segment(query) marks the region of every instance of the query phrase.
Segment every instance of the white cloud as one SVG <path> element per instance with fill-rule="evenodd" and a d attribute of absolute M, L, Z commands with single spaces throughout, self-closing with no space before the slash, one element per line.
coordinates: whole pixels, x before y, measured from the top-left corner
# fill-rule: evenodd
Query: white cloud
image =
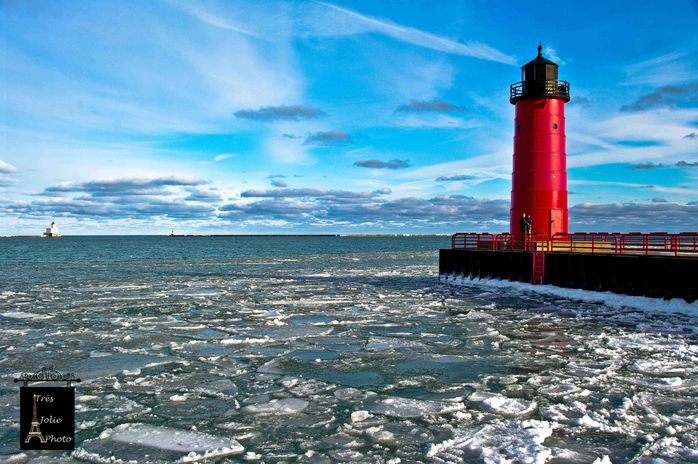
<path fill-rule="evenodd" d="M 282 137 L 281 134 L 270 134 L 265 141 L 264 148 L 265 152 L 276 162 L 286 164 L 295 164 L 307 161 L 307 146 L 303 145 L 303 140 L 286 138 Z"/>
<path fill-rule="evenodd" d="M 1 160 L 0 161 L 0 173 L 6 173 L 6 174 L 18 172 L 16 168 L 10 164 Z"/>
<path fill-rule="evenodd" d="M 472 128 L 478 125 L 475 121 L 463 119 L 461 118 L 444 114 L 408 114 L 394 118 L 394 125 L 403 127 L 416 128 L 451 128 L 455 129 Z"/>
<path fill-rule="evenodd" d="M 225 153 L 223 154 L 219 154 L 214 157 L 214 161 L 218 162 L 221 161 L 235 157 L 238 155 L 229 153 Z"/>
<path fill-rule="evenodd" d="M 6 72 L 0 74 L 0 84 L 3 88 L 2 109 L 19 124 L 67 130 L 96 129 L 117 132 L 156 133 L 229 131 L 234 111 L 245 108 L 292 103 L 302 100 L 303 80 L 296 62 L 290 36 L 280 36 L 274 46 L 249 36 L 213 27 L 191 16 L 173 18 L 174 10 L 145 7 L 129 9 L 129 15 L 114 13 L 115 4 L 105 4 L 104 8 L 94 11 L 87 4 L 79 4 L 71 12 L 71 21 L 57 21 L 46 13 L 17 18 L 18 27 L 26 21 L 26 36 L 31 38 L 33 29 L 51 29 L 55 40 L 43 42 L 41 52 L 31 56 L 7 49 L 0 49 L 0 57 Z M 91 47 L 82 46 L 89 39 Z"/>
<path fill-rule="evenodd" d="M 310 33 L 320 35 L 350 35 L 362 33 L 378 32 L 399 41 L 426 48 L 446 53 L 483 59 L 512 65 L 516 65 L 514 58 L 490 46 L 477 42 L 469 42 L 463 43 L 422 31 L 418 29 L 401 25 L 362 14 L 355 11 L 328 3 L 316 2 L 319 6 L 324 7 L 325 11 L 318 9 L 312 10 L 306 21 L 306 26 L 310 27 Z"/>
<path fill-rule="evenodd" d="M 696 80 L 698 70 L 695 65 L 695 58 L 691 59 L 696 52 L 683 51 L 677 50 L 657 56 L 625 66 L 624 71 L 626 75 L 625 84 L 634 85 L 647 85 L 658 86 Z"/>
<path fill-rule="evenodd" d="M 264 36 L 252 30 L 246 26 L 242 26 L 239 22 L 228 19 L 221 11 L 214 12 L 201 7 L 199 3 L 189 2 L 184 1 L 166 0 L 167 3 L 206 24 L 213 27 L 235 32 L 258 39 L 267 40 Z M 237 10 L 234 8 L 230 8 L 226 13 Z"/>
<path fill-rule="evenodd" d="M 693 128 L 692 124 L 698 117 L 698 110 L 693 109 L 675 110 L 660 109 L 638 113 L 624 113 L 603 117 L 588 118 L 580 113 L 575 125 L 577 129 L 568 136 L 572 142 L 580 142 L 581 146 L 574 148 L 579 153 L 568 157 L 568 167 L 580 167 L 614 163 L 664 162 L 672 164 L 695 154 L 695 144 L 683 136 Z M 628 141 L 650 141 L 654 144 L 635 146 L 623 145 Z"/>
<path fill-rule="evenodd" d="M 556 49 L 552 47 L 548 46 L 545 46 L 543 50 L 543 55 L 559 65 L 563 65 L 567 62 L 561 58 L 558 54 Z"/>

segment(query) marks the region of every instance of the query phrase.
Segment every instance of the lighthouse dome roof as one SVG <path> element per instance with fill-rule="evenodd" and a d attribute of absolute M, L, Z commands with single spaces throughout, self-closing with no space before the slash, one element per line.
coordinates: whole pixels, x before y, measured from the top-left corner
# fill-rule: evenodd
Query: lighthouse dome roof
<path fill-rule="evenodd" d="M 558 65 L 552 61 L 544 57 L 542 54 L 543 49 L 542 44 L 539 43 L 538 48 L 538 55 L 532 60 L 523 66 L 522 68 L 528 67 L 534 65 L 552 65 L 558 68 Z"/>

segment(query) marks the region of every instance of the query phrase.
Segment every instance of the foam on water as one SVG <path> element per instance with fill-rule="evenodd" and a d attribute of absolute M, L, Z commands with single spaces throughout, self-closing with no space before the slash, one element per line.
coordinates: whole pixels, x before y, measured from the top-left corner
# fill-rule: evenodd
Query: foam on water
<path fill-rule="evenodd" d="M 495 279 L 484 279 L 450 275 L 441 275 L 440 280 L 445 283 L 457 285 L 470 285 L 479 287 L 500 288 L 513 288 L 529 292 L 533 292 L 565 298 L 572 300 L 603 304 L 615 308 L 635 308 L 650 311 L 658 311 L 670 313 L 681 313 L 693 316 L 698 316 L 698 301 L 687 303 L 684 299 L 676 298 L 668 300 L 638 296 L 624 295 L 607 292 L 598 292 L 586 290 L 565 288 L 548 285 L 533 285 L 527 283 Z"/>

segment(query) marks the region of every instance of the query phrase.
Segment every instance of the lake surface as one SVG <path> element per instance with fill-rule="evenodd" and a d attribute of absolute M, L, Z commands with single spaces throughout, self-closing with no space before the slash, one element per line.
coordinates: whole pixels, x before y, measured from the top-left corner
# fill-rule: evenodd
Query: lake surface
<path fill-rule="evenodd" d="M 0 458 L 17 462 L 169 462 L 208 458 L 220 462 L 380 462 L 681 463 L 698 462 L 698 318 L 610 307 L 506 288 L 446 285 L 438 281 L 438 249 L 449 246 L 449 237 L 233 237 L 207 238 L 131 237 L 64 237 L 60 239 L 0 239 L 0 433 Z M 76 453 L 19 451 L 19 394 L 13 376 L 48 365 L 83 378 L 76 388 Z"/>

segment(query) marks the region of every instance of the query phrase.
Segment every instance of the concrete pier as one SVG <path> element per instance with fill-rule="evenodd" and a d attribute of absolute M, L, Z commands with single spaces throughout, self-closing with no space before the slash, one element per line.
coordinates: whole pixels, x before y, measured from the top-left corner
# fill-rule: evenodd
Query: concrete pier
<path fill-rule="evenodd" d="M 690 303 L 698 299 L 698 258 L 655 255 L 633 255 L 548 252 L 544 254 L 544 270 L 542 283 L 560 287 L 670 299 L 675 298 L 682 298 Z M 501 279 L 531 283 L 533 275 L 534 252 L 526 251 L 459 249 L 441 249 L 439 260 L 439 275 L 461 275 L 465 277 Z"/>

